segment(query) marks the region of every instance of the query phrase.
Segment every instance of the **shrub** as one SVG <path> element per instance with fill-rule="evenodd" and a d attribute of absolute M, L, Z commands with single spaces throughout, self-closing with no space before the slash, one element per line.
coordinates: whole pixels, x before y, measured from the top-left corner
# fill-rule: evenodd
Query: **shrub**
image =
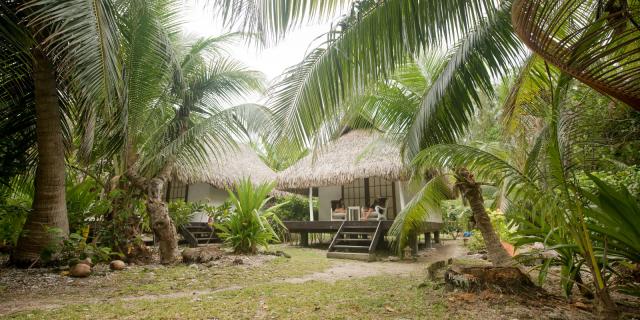
<path fill-rule="evenodd" d="M 216 224 L 216 228 L 220 230 L 219 236 L 237 253 L 256 253 L 259 246 L 266 247 L 272 242 L 278 242 L 279 238 L 271 225 L 273 223 L 278 225 L 284 229 L 284 226 L 274 211 L 284 204 L 280 204 L 269 208 L 265 206 L 270 199 L 268 195 L 275 185 L 271 184 L 262 184 L 255 186 L 248 180 L 242 180 L 236 186 L 235 192 L 228 190 L 230 200 L 233 207 L 226 221 Z"/>
<path fill-rule="evenodd" d="M 627 189 L 630 193 L 636 197 L 640 197 L 640 166 L 634 165 L 613 171 L 599 171 L 591 172 L 592 175 L 619 190 L 623 187 Z M 594 193 L 598 191 L 598 188 L 593 180 L 589 178 L 586 173 L 582 172 L 577 175 L 579 184 L 582 188 L 589 192 Z"/>
<path fill-rule="evenodd" d="M 281 205 L 274 210 L 274 211 L 281 220 L 286 221 L 309 221 L 309 204 L 308 200 L 303 197 L 292 195 L 287 196 L 276 199 L 276 204 Z M 317 200 L 315 199 L 313 200 L 314 210 L 314 216 L 317 216 Z"/>
<path fill-rule="evenodd" d="M 460 233 L 467 229 L 469 218 L 471 215 L 471 209 L 467 207 L 459 205 L 455 203 L 451 203 L 448 207 L 445 214 L 443 216 L 443 227 L 442 231 L 452 236 L 454 240 L 460 235 Z"/>
<path fill-rule="evenodd" d="M 102 246 L 92 243 L 87 243 L 87 239 L 89 234 L 89 226 L 85 226 L 78 232 L 70 233 L 67 238 L 62 237 L 44 250 L 41 255 L 42 261 L 46 263 L 56 262 L 59 263 L 71 263 L 80 259 L 91 258 L 94 263 L 101 262 L 108 262 L 114 257 L 122 257 L 123 254 L 112 251 L 110 247 Z M 60 234 L 60 230 L 56 228 L 51 228 L 47 231 L 54 234 Z"/>
<path fill-rule="evenodd" d="M 8 199 L 7 202 L 0 204 L 0 247 L 7 246 L 15 246 L 28 214 L 30 210 L 30 205 L 29 201 L 18 199 Z"/>
<path fill-rule="evenodd" d="M 194 210 L 194 205 L 186 202 L 182 200 L 177 200 L 175 201 L 169 202 L 168 207 L 169 214 L 176 228 L 177 228 L 190 222 L 191 218 L 196 210 Z"/>

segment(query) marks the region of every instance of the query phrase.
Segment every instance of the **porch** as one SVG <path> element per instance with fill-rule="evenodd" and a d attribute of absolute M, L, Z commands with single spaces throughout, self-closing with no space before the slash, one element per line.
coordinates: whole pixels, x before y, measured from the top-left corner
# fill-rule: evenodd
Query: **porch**
<path fill-rule="evenodd" d="M 284 225 L 286 226 L 290 233 L 296 233 L 300 234 L 300 244 L 305 247 L 309 247 L 309 234 L 318 233 L 327 233 L 334 234 L 329 250 L 330 253 L 333 247 L 339 239 L 346 241 L 361 241 L 368 240 L 369 247 L 365 250 L 371 255 L 378 246 L 377 240 L 384 238 L 393 224 L 393 220 L 384 220 L 382 221 L 283 221 Z M 425 221 L 414 236 L 411 242 L 412 247 L 412 251 L 417 252 L 419 244 L 417 235 L 424 234 L 424 247 L 430 248 L 435 244 L 440 243 L 440 230 L 443 223 Z M 359 235 L 351 236 L 339 237 L 340 233 L 356 233 L 354 232 L 343 232 L 346 230 L 352 230 L 359 229 L 363 230 Z M 363 252 L 366 247 L 362 246 Z M 357 246 L 352 246 L 354 250 Z"/>

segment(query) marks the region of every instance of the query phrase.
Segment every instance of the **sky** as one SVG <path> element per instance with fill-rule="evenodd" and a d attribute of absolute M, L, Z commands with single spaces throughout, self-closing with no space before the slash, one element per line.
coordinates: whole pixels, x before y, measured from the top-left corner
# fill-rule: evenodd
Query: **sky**
<path fill-rule="evenodd" d="M 241 41 L 230 49 L 230 54 L 244 63 L 253 70 L 262 71 L 269 83 L 278 76 L 288 67 L 298 63 L 302 60 L 308 50 L 312 49 L 311 44 L 316 43 L 315 39 L 329 31 L 331 26 L 331 21 L 323 23 L 303 26 L 290 33 L 280 42 L 275 46 L 259 50 L 254 47 L 248 47 L 247 43 Z M 205 36 L 215 36 L 224 33 L 224 30 L 220 24 L 215 21 L 210 12 L 203 10 L 201 5 L 190 4 L 198 1 L 190 1 L 185 4 L 185 14 L 186 22 L 182 29 L 188 34 L 200 37 Z M 262 99 L 260 95 L 254 95 L 246 98 L 244 102 L 257 102 Z"/>

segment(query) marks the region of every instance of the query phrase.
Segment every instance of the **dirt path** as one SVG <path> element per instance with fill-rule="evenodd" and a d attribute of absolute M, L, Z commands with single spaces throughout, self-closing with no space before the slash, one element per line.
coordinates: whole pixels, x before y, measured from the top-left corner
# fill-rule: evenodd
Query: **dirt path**
<path fill-rule="evenodd" d="M 416 262 L 412 261 L 384 262 L 366 262 L 347 260 L 336 260 L 334 266 L 324 271 L 306 275 L 302 277 L 285 279 L 281 281 L 296 284 L 314 280 L 318 281 L 333 282 L 346 279 L 355 278 L 362 278 L 372 276 L 388 274 L 399 275 L 407 275 L 411 273 L 424 270 L 427 265 L 437 261 L 460 256 L 466 253 L 466 249 L 456 242 L 449 242 L 435 249 L 423 252 Z"/>
<path fill-rule="evenodd" d="M 354 279 L 387 274 L 406 276 L 412 273 L 424 270 L 428 264 L 437 261 L 459 256 L 465 254 L 465 248 L 457 242 L 448 242 L 434 250 L 423 251 L 417 261 L 402 261 L 392 262 L 388 261 L 372 262 L 364 262 L 338 259 L 332 260 L 333 266 L 323 271 L 296 278 L 290 278 L 255 284 L 256 285 L 289 283 L 298 284 L 310 281 L 323 281 L 332 283 L 339 280 Z M 70 301 L 62 297 L 43 297 L 44 299 L 19 300 L 0 302 L 0 315 L 6 315 L 12 313 L 37 309 L 42 310 L 48 310 L 60 308 L 68 305 L 93 303 L 148 300 L 175 299 L 191 297 L 195 300 L 204 295 L 210 295 L 218 293 L 245 289 L 252 286 L 230 286 L 224 288 L 201 290 L 179 291 L 166 294 L 152 294 L 137 296 L 128 296 L 104 298 L 91 298 L 81 301 L 74 300 Z M 258 313 L 263 311 L 258 309 Z"/>

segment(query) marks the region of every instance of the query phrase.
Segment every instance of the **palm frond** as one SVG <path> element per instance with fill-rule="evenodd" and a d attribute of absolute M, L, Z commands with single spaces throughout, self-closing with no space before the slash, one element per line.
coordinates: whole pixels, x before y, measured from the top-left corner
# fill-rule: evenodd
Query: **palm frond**
<path fill-rule="evenodd" d="M 270 106 L 274 109 L 275 119 L 284 131 L 295 138 L 300 147 L 307 147 L 315 134 L 315 140 L 328 141 L 331 135 L 321 132 L 323 122 L 340 111 L 341 105 L 351 97 L 361 95 L 369 85 L 387 77 L 400 65 L 410 60 L 411 55 L 423 53 L 430 45 L 446 45 L 460 38 L 487 18 L 493 21 L 498 9 L 493 1 L 423 1 L 393 0 L 378 3 L 364 13 L 328 33 L 328 40 L 318 48 L 314 49 L 300 64 L 287 70 L 280 81 L 273 86 Z M 514 39 L 509 39 L 508 12 L 503 10 L 500 27 L 485 34 L 496 35 L 484 44 L 498 45 L 505 43 L 499 52 L 506 53 L 506 48 L 514 43 Z M 476 56 L 477 63 L 492 62 L 495 58 L 487 52 L 481 52 L 489 58 L 483 60 Z"/>
<path fill-rule="evenodd" d="M 246 0 L 225 0 L 209 2 L 215 15 L 221 16 L 224 24 L 231 28 L 238 28 L 247 35 L 254 35 L 263 45 L 270 45 L 283 38 L 285 34 L 293 28 L 305 23 L 314 22 L 333 16 L 341 7 L 351 2 L 350 0 L 278 0 L 268 1 Z"/>
<path fill-rule="evenodd" d="M 492 96 L 494 88 L 492 78 L 496 76 L 504 76 L 524 59 L 524 54 L 520 43 L 513 33 L 509 20 L 509 2 L 506 2 L 495 14 L 484 19 L 459 42 L 447 65 L 425 94 L 419 111 L 407 138 L 406 150 L 410 158 L 425 147 L 441 143 L 450 143 L 455 141 L 464 133 L 470 122 L 476 109 L 481 105 L 479 92 Z"/>
<path fill-rule="evenodd" d="M 640 4 L 636 1 L 622 1 L 618 6 L 613 1 L 604 6 L 595 1 L 565 0 L 560 2 L 552 0 L 515 0 L 512 10 L 512 18 L 516 33 L 528 47 L 554 65 L 596 90 L 625 102 L 636 110 L 640 110 Z"/>
<path fill-rule="evenodd" d="M 452 192 L 451 187 L 445 176 L 439 175 L 427 182 L 405 207 L 398 214 L 389 230 L 388 234 L 393 237 L 391 246 L 398 252 L 402 252 L 407 244 L 412 231 L 418 230 L 422 227 L 429 217 L 433 215 L 442 215 L 441 202 L 452 198 Z"/>

